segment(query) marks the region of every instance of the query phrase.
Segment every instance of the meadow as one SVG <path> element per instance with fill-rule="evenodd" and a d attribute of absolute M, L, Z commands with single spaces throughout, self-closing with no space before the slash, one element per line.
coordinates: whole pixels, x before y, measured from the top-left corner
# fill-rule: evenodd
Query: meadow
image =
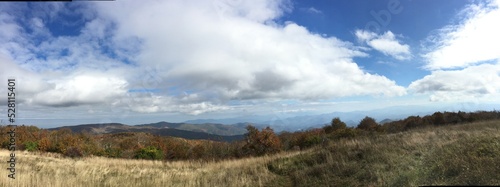
<path fill-rule="evenodd" d="M 97 186 L 263 186 L 277 177 L 267 169 L 266 164 L 279 158 L 288 157 L 300 154 L 299 152 L 292 152 L 276 155 L 215 162 L 197 161 L 176 161 L 170 162 L 146 160 L 122 159 L 118 159 L 99 157 L 90 157 L 75 159 L 62 157 L 60 154 L 55 154 L 47 153 L 39 154 L 27 152 L 18 152 L 16 167 L 16 179 L 8 178 L 9 170 L 1 170 L 0 175 L 0 186 L 24 187 L 39 186 L 48 186 L 63 187 L 72 186 L 76 187 Z M 3 150 L 0 153 L 0 160 L 8 160 L 10 152 Z"/>
<path fill-rule="evenodd" d="M 321 144 L 301 151 L 288 151 L 270 155 L 217 161 L 188 160 L 184 161 L 146 160 L 96 157 L 70 158 L 54 153 L 16 151 L 16 179 L 7 178 L 9 171 L 5 169 L 0 170 L 0 186 L 24 187 L 39 186 L 186 186 L 407 186 L 430 185 L 500 185 L 500 124 L 499 120 L 456 125 L 418 128 L 407 131 L 389 134 L 371 134 L 349 138 L 335 139 L 328 139 Z M 4 168 L 8 168 L 9 150 L 1 149 L 0 156 Z"/>

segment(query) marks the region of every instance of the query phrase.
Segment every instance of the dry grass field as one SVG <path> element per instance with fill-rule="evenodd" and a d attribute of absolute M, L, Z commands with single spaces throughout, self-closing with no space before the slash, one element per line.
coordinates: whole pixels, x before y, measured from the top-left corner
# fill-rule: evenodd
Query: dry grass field
<path fill-rule="evenodd" d="M 12 179 L 8 178 L 9 171 L 5 169 L 1 170 L 0 175 L 0 186 L 25 187 L 42 186 L 71 187 L 104 186 L 236 186 L 261 186 L 273 180 L 276 175 L 272 174 L 266 167 L 266 163 L 281 157 L 288 157 L 300 154 L 299 152 L 281 154 L 277 155 L 218 162 L 184 161 L 167 162 L 143 160 L 114 159 L 98 157 L 93 157 L 78 159 L 63 158 L 56 154 L 36 154 L 25 152 L 17 152 L 16 175 L 16 179 Z M 0 160 L 8 161 L 10 152 L 6 150 L 0 150 Z"/>
<path fill-rule="evenodd" d="M 137 160 L 115 159 L 96 157 L 89 157 L 78 159 L 64 158 L 57 154 L 17 152 L 16 171 L 16 179 L 7 178 L 9 171 L 5 169 L 0 170 L 0 186 L 24 187 L 41 186 L 162 186 L 407 186 L 430 185 L 472 185 L 477 184 L 500 185 L 500 124 L 500 120 L 459 125 L 423 128 L 394 134 L 370 135 L 335 141 L 330 141 L 306 151 L 281 153 L 276 155 L 215 162 L 189 161 L 178 161 L 172 162 Z M 10 151 L 0 150 L 0 158 L 3 168 L 7 168 Z"/>

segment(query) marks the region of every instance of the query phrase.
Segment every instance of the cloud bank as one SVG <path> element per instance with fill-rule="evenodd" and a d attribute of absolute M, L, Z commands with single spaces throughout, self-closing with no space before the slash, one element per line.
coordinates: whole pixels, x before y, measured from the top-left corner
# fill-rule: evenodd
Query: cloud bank
<path fill-rule="evenodd" d="M 449 25 L 439 30 L 427 39 L 427 43 L 429 46 L 429 52 L 422 55 L 428 62 L 425 68 L 432 70 L 464 68 L 472 65 L 476 65 L 483 62 L 500 59 L 500 54 L 499 50 L 500 44 L 500 28 L 497 23 L 500 18 L 500 8 L 499 10 L 500 1 L 496 0 L 485 3 L 481 3 L 469 5 L 465 9 L 461 11 L 460 15 L 462 19 L 459 24 Z"/>
<path fill-rule="evenodd" d="M 109 105 L 115 107 L 123 107 L 136 112 L 178 112 L 196 115 L 206 112 L 231 110 L 230 102 L 251 100 L 256 103 L 285 100 L 296 100 L 305 101 L 364 95 L 400 96 L 406 93 L 405 89 L 386 77 L 365 72 L 354 62 L 353 58 L 368 56 L 353 44 L 334 37 L 325 37 L 311 32 L 306 28 L 292 22 L 281 24 L 275 20 L 292 10 L 290 2 L 286 1 L 263 0 L 259 1 L 152 1 L 147 3 L 135 1 L 121 1 L 92 3 L 56 4 L 50 3 L 37 8 L 32 15 L 17 15 L 13 12 L 0 14 L 0 27 L 4 28 L 0 35 L 0 40 L 5 41 L 0 50 L 3 57 L 0 61 L 0 65 L 18 71 L 1 73 L 18 75 L 28 73 L 18 79 L 30 81 L 30 86 L 24 95 L 26 104 L 51 107 L 69 107 Z M 390 32 L 370 39 L 370 45 L 396 58 L 404 59 L 407 52 L 390 49 L 395 36 Z M 82 26 L 67 24 L 64 32 L 55 30 L 52 24 L 69 12 L 74 12 Z M 152 93 L 134 93 L 129 90 L 149 90 L 159 90 Z M 27 4 L 16 4 L 13 10 L 28 9 Z M 396 47 L 404 46 L 396 42 Z M 39 11 L 49 9 L 54 11 Z"/>
<path fill-rule="evenodd" d="M 415 93 L 430 94 L 430 101 L 451 101 L 455 100 L 464 101 L 478 101 L 482 100 L 497 101 L 500 93 L 500 65 L 499 61 L 500 57 L 500 53 L 498 49 L 500 48 L 500 28 L 497 23 L 500 18 L 499 0 L 471 4 L 461 11 L 461 20 L 456 24 L 449 25 L 437 30 L 435 34 L 429 36 L 424 43 L 428 52 L 422 55 L 426 61 L 424 68 L 431 70 L 431 74 L 419 80 L 415 81 L 409 86 L 409 90 Z"/>

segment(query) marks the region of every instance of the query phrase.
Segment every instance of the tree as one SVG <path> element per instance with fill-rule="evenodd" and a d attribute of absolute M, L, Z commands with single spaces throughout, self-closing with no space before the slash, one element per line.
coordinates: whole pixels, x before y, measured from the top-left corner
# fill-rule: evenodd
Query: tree
<path fill-rule="evenodd" d="M 357 127 L 359 129 L 370 131 L 375 131 L 378 127 L 378 123 L 374 120 L 376 119 L 366 116 L 359 124 Z"/>
<path fill-rule="evenodd" d="M 42 137 L 39 142 L 38 147 L 40 151 L 47 151 L 51 149 L 52 145 L 50 140 L 49 137 Z"/>
<path fill-rule="evenodd" d="M 345 129 L 347 127 L 345 123 L 344 122 L 339 119 L 341 118 L 335 117 L 337 118 L 333 118 L 331 122 L 331 125 L 334 131 L 335 131 L 339 129 Z"/>
<path fill-rule="evenodd" d="M 436 113 L 432 114 L 432 119 L 433 125 L 444 125 L 446 122 L 444 118 L 444 117 L 443 113 L 439 112 L 434 112 Z"/>
<path fill-rule="evenodd" d="M 49 141 L 51 146 L 47 148 L 47 151 L 60 153 L 64 154 L 65 153 L 67 148 L 69 147 L 73 147 L 77 145 L 76 138 L 73 137 L 73 132 L 68 128 L 61 128 L 63 129 L 56 130 L 51 132 Z"/>
<path fill-rule="evenodd" d="M 423 126 L 422 121 L 422 119 L 418 116 L 411 116 L 407 117 L 404 121 L 404 129 L 406 130 L 414 128 L 421 126 Z"/>
<path fill-rule="evenodd" d="M 334 132 L 340 129 L 344 129 L 347 128 L 346 124 L 343 122 L 337 117 L 335 118 L 333 118 L 330 124 L 331 125 L 324 126 L 323 129 L 325 133 L 329 134 Z"/>
<path fill-rule="evenodd" d="M 267 127 L 261 131 L 261 142 L 264 146 L 264 149 L 265 153 L 275 153 L 280 151 L 281 147 L 281 141 L 277 135 L 275 134 L 273 129 L 269 127 Z"/>
<path fill-rule="evenodd" d="M 248 133 L 246 135 L 246 143 L 243 148 L 243 151 L 248 155 L 263 155 L 268 153 L 272 153 L 279 152 L 281 147 L 281 142 L 279 138 L 270 127 L 267 127 L 260 132 L 257 128 L 251 125 L 248 125 L 247 128 Z"/>

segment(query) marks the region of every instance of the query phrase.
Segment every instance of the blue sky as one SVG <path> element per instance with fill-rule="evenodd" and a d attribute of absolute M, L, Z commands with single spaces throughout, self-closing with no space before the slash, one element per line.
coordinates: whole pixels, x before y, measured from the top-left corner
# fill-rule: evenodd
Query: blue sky
<path fill-rule="evenodd" d="M 421 0 L 343 1 L 231 0 L 192 1 L 123 1 L 98 2 L 0 3 L 0 79 L 15 77 L 18 82 L 19 123 L 34 124 L 42 127 L 104 122 L 123 122 L 129 124 L 163 121 L 181 121 L 200 118 L 221 118 L 276 114 L 289 116 L 338 112 L 373 110 L 398 106 L 422 106 L 438 108 L 445 105 L 457 105 L 460 110 L 475 110 L 484 105 L 492 106 L 499 103 L 500 83 L 500 29 L 497 25 L 500 15 L 499 0 L 469 1 L 443 1 Z M 1 85 L 0 95 L 6 95 L 6 85 Z M 6 106 L 6 98 L 1 98 L 1 105 Z M 3 107 L 0 111 L 5 113 L 7 107 Z"/>

